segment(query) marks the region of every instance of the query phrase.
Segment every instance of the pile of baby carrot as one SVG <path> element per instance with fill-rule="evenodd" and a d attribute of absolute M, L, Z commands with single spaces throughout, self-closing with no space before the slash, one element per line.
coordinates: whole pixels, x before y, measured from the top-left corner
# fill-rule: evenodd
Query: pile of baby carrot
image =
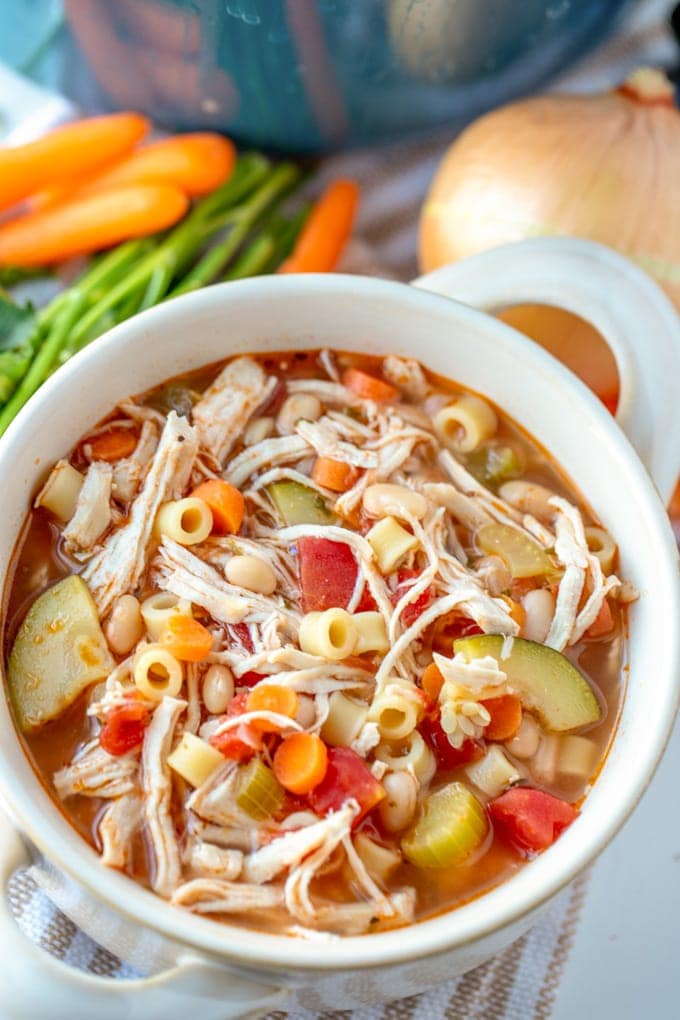
<path fill-rule="evenodd" d="M 66 124 L 34 142 L 0 149 L 0 281 L 10 282 L 25 273 L 38 273 L 75 256 L 95 256 L 81 277 L 40 312 L 14 303 L 0 291 L 0 435 L 32 394 L 55 369 L 102 332 L 138 312 L 164 300 L 220 280 L 274 272 L 328 272 L 336 266 L 352 230 L 359 197 L 357 186 L 350 180 L 334 180 L 311 207 L 299 201 L 291 211 L 291 200 L 304 180 L 302 170 L 291 162 L 273 163 L 257 152 L 238 155 L 230 139 L 210 132 L 187 134 L 149 142 L 144 140 L 151 125 L 137 113 L 119 113 Z"/>

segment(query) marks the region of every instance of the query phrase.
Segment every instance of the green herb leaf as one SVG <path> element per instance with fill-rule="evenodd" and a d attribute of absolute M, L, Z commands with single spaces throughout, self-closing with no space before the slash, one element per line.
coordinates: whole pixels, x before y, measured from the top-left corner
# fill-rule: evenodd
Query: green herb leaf
<path fill-rule="evenodd" d="M 35 310 L 31 304 L 21 306 L 16 304 L 6 295 L 0 291 L 0 350 L 11 350 L 21 346 L 34 331 L 36 324 Z"/>

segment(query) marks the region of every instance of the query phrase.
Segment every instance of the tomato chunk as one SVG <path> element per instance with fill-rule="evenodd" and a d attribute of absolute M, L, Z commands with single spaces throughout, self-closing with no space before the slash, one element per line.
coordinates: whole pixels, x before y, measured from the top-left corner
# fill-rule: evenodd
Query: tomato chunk
<path fill-rule="evenodd" d="M 526 787 L 518 787 L 508 791 L 489 804 L 487 809 L 496 832 L 501 839 L 510 844 L 523 853 L 542 851 L 551 846 L 559 836 L 575 819 L 580 814 L 574 806 L 554 796 L 539 790 Z"/>
<path fill-rule="evenodd" d="M 247 723 L 243 723 L 224 732 L 213 735 L 209 739 L 209 743 L 227 758 L 239 762 L 249 761 L 262 746 L 262 736 L 258 731 Z M 232 698 L 228 706 L 225 718 L 233 718 L 246 712 L 247 708 L 248 691 L 243 691 Z"/>
<path fill-rule="evenodd" d="M 349 798 L 356 800 L 361 808 L 360 812 L 353 824 L 354 829 L 368 812 L 380 802 L 385 795 L 383 787 L 375 778 L 362 758 L 352 749 L 344 747 L 328 748 L 326 775 L 322 782 L 309 793 L 309 803 L 317 814 L 324 815 L 330 811 L 339 810 Z"/>
<path fill-rule="evenodd" d="M 449 741 L 448 737 L 441 724 L 439 710 L 426 715 L 420 724 L 419 729 L 425 741 L 435 753 L 439 767 L 446 769 L 453 769 L 472 762 L 482 757 L 483 750 L 479 743 L 472 739 L 466 739 L 459 748 L 453 747 Z"/>
<path fill-rule="evenodd" d="M 470 618 L 454 613 L 441 618 L 434 626 L 432 643 L 433 649 L 445 655 L 451 656 L 453 652 L 453 643 L 457 638 L 482 634 L 483 630 Z"/>
<path fill-rule="evenodd" d="M 324 611 L 330 608 L 346 608 L 351 597 L 356 582 L 358 569 L 355 557 L 349 545 L 323 538 L 304 537 L 299 540 L 298 547 L 300 582 L 304 612 L 317 611 Z"/>
<path fill-rule="evenodd" d="M 406 629 L 411 626 L 431 603 L 433 598 L 432 588 L 428 587 L 413 601 L 406 605 L 401 614 L 401 620 Z M 395 606 L 408 590 L 408 582 L 420 576 L 420 571 L 413 569 L 404 569 L 398 570 L 398 583 L 391 600 Z"/>
<path fill-rule="evenodd" d="M 151 712 L 148 706 L 136 698 L 130 697 L 120 704 L 111 709 L 100 732 L 99 739 L 101 747 L 110 755 L 119 756 L 124 754 L 141 744 L 143 740 L 146 728 L 150 720 Z"/>

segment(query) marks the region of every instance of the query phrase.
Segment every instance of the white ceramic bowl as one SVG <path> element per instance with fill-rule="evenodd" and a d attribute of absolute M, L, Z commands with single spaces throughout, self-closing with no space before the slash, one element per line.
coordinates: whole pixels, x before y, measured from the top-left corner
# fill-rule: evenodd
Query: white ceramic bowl
<path fill-rule="evenodd" d="M 112 918 L 130 941 L 149 928 L 163 940 L 168 969 L 148 981 L 116 982 L 73 971 L 23 940 L 2 900 L 0 907 L 0 989 L 5 1016 L 32 1020 L 48 1011 L 52 1020 L 96 1015 L 99 1020 L 176 1018 L 188 1007 L 200 1010 L 201 1020 L 216 1020 L 259 1013 L 282 1001 L 282 989 L 308 986 L 310 1009 L 344 1007 L 411 994 L 477 965 L 525 931 L 541 908 L 600 852 L 625 820 L 650 780 L 669 733 L 678 699 L 680 614 L 677 551 L 662 504 L 641 461 L 617 424 L 579 381 L 541 349 L 489 315 L 415 287 L 355 276 L 267 277 L 213 287 L 151 310 L 105 335 L 53 377 L 23 411 L 0 444 L 3 531 L 0 540 L 0 568 L 4 576 L 32 493 L 45 470 L 120 399 L 172 376 L 238 352 L 327 346 L 349 350 L 414 355 L 434 370 L 492 398 L 549 450 L 620 544 L 622 575 L 638 586 L 640 599 L 630 612 L 627 698 L 613 748 L 580 817 L 550 850 L 494 890 L 455 911 L 394 932 L 316 943 L 259 933 L 183 913 L 99 863 L 96 853 L 72 830 L 37 779 L 18 742 L 5 699 L 0 704 L 0 792 L 22 838 L 8 825 L 0 827 L 0 872 L 3 882 L 28 856 L 24 839 L 85 888 L 110 929 Z M 620 417 L 665 499 L 669 496 L 680 466 L 680 403 L 672 391 L 680 371 L 680 332 L 676 315 L 662 293 L 636 268 L 607 249 L 572 240 L 539 240 L 501 248 L 418 281 L 421 288 L 443 291 L 489 309 L 528 300 L 562 305 L 593 321 L 612 343 L 623 379 Z"/>

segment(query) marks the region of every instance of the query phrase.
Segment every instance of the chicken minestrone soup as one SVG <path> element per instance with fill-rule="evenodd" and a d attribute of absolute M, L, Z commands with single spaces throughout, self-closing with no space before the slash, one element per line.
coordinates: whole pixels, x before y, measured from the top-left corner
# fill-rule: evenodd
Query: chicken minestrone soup
<path fill-rule="evenodd" d="M 322 352 L 237 357 L 125 401 L 51 470 L 24 527 L 9 588 L 5 634 L 8 691 L 28 755 L 67 819 L 113 869 L 119 869 L 179 908 L 275 932 L 358 934 L 398 926 L 460 904 L 501 882 L 552 845 L 575 819 L 612 736 L 620 707 L 624 604 L 636 594 L 615 576 L 617 548 L 541 450 L 488 401 L 424 370 L 416 361 Z"/>

